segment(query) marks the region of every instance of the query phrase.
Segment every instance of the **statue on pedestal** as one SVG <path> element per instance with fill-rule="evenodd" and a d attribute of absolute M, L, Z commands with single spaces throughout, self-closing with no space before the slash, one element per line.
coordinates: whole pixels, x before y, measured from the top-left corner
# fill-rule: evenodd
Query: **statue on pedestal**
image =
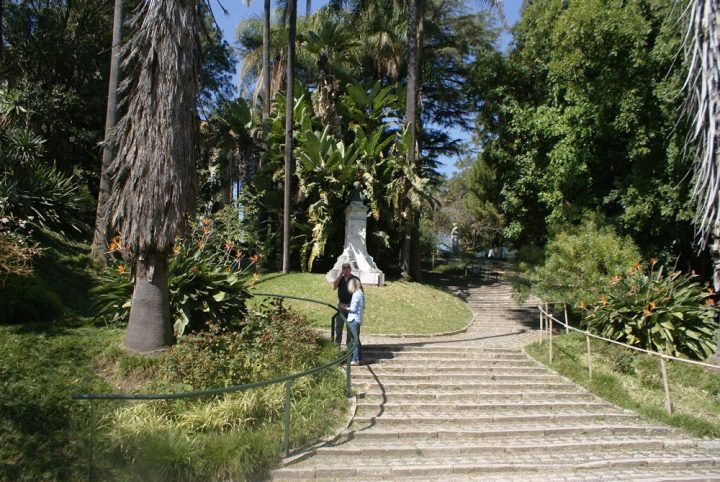
<path fill-rule="evenodd" d="M 366 241 L 367 209 L 362 200 L 359 189 L 359 183 L 355 182 L 355 187 L 350 196 L 350 203 L 346 210 L 345 240 L 343 252 L 337 259 L 333 267 L 326 275 L 326 280 L 331 283 L 338 277 L 343 263 L 351 263 L 353 274 L 359 278 L 363 284 L 380 286 L 384 285 L 384 273 L 378 269 L 373 259 L 367 252 Z"/>

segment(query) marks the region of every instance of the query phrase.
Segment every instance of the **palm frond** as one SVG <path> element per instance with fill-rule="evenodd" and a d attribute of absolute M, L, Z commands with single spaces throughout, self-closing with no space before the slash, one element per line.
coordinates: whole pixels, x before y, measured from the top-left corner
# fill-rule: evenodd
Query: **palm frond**
<path fill-rule="evenodd" d="M 687 93 L 684 109 L 685 114 L 692 124 L 692 128 L 688 136 L 687 145 L 693 157 L 694 167 L 694 175 L 692 197 L 696 205 L 694 221 L 696 228 L 696 242 L 699 249 L 704 249 L 715 227 L 720 221 L 720 159 L 717 148 L 720 144 L 718 126 L 720 111 L 720 4 L 713 0 L 690 0 L 684 13 L 687 22 L 683 40 L 685 60 L 688 65 L 688 71 L 684 87 Z"/>

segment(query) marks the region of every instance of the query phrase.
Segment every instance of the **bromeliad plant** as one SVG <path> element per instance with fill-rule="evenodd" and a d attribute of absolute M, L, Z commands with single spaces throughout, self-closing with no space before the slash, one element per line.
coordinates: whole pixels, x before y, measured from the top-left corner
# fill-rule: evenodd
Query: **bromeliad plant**
<path fill-rule="evenodd" d="M 639 262 L 624 276 L 613 277 L 607 291 L 596 304 L 587 307 L 585 320 L 592 331 L 602 336 L 653 351 L 695 359 L 704 359 L 714 351 L 716 330 L 715 319 L 717 312 L 713 301 L 697 282 L 692 281 L 692 276 L 675 271 L 665 275 L 662 267 L 655 267 L 656 261 L 652 259 L 645 270 Z"/>
<path fill-rule="evenodd" d="M 257 260 L 256 256 L 247 257 L 230 241 L 225 241 L 213 228 L 213 220 L 205 217 L 198 225 L 194 226 L 190 235 L 184 239 L 178 239 L 169 262 L 169 272 L 168 279 L 171 315 L 175 336 L 181 336 L 186 332 L 202 332 L 211 323 L 227 328 L 239 328 L 246 312 L 246 300 L 250 296 L 247 289 L 258 277 L 257 273 L 249 273 Z M 131 304 L 132 292 L 131 274 L 125 261 L 118 261 L 100 275 L 101 284 L 93 290 L 97 312 L 97 318 L 109 322 L 127 323 Z M 122 251 L 121 241 L 116 238 L 111 245 L 111 250 Z"/>

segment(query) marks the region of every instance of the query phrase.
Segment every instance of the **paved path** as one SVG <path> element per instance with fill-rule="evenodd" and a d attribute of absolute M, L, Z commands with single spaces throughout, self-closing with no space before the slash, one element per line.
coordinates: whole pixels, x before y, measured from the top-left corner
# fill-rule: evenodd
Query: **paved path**
<path fill-rule="evenodd" d="M 720 480 L 720 442 L 699 440 L 670 427 L 641 420 L 635 413 L 611 405 L 529 358 L 521 348 L 538 337 L 538 322 L 532 301 L 518 306 L 508 285 L 500 282 L 476 280 L 458 285 L 450 279 L 438 279 L 437 283 L 461 295 L 474 314 L 473 322 L 464 333 L 438 337 L 390 337 L 362 335 L 367 365 L 353 370 L 353 385 L 358 394 L 353 421 L 336 438 L 286 462 L 286 466 L 273 472 L 272 480 L 534 480 L 543 481 L 570 480 Z"/>

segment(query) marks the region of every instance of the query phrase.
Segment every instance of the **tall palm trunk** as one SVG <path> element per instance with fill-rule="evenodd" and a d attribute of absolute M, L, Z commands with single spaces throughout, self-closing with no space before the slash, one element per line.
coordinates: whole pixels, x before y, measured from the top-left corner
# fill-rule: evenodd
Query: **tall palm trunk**
<path fill-rule="evenodd" d="M 418 40 L 417 36 L 418 20 L 418 4 L 419 0 L 408 0 L 407 7 L 407 31 L 408 53 L 407 80 L 406 113 L 406 121 L 409 126 L 409 146 L 406 160 L 409 170 L 413 171 L 416 166 L 416 134 L 417 106 Z M 406 211 L 402 252 L 402 263 L 401 268 L 403 277 L 409 279 L 413 277 L 411 267 L 412 261 L 412 235 L 415 218 L 412 206 L 408 204 Z M 406 190 L 410 190 L 410 181 L 406 179 Z"/>
<path fill-rule="evenodd" d="M 310 0 L 306 0 L 306 16 L 310 16 L 311 14 L 311 7 L 312 1 Z"/>
<path fill-rule="evenodd" d="M 170 316 L 168 281 L 168 256 L 162 252 L 156 254 L 139 257 L 135 265 L 135 280 L 128 328 L 124 343 L 126 347 L 136 352 L 147 353 L 157 351 L 173 344 L 174 339 Z"/>
<path fill-rule="evenodd" d="M 105 137 L 104 141 L 100 175 L 100 183 L 97 204 L 95 226 L 91 248 L 91 258 L 96 265 L 103 268 L 106 262 L 107 242 L 109 237 L 108 228 L 107 201 L 111 193 L 111 181 L 108 174 L 108 167 L 112 161 L 113 147 L 111 138 L 117 119 L 117 91 L 120 73 L 120 48 L 122 31 L 123 11 L 123 0 L 116 0 L 114 7 L 112 43 L 105 126 Z"/>
<path fill-rule="evenodd" d="M 173 328 L 170 322 L 168 295 L 168 255 L 194 209 L 195 195 L 195 166 L 199 123 L 196 106 L 200 65 L 200 44 L 198 32 L 202 25 L 196 0 L 151 0 L 141 3 L 131 26 L 133 33 L 124 49 L 124 64 L 131 67 L 125 92 L 127 110 L 114 132 L 117 150 L 109 169 L 114 183 L 109 203 L 113 208 L 112 223 L 121 233 L 124 242 L 133 258 L 134 289 L 128 327 L 124 344 L 128 350 L 146 353 L 162 349 L 173 343 Z"/>
<path fill-rule="evenodd" d="M 263 137 L 265 152 L 261 160 L 262 167 L 262 159 L 267 156 L 269 148 L 268 144 L 269 126 L 269 121 L 271 110 L 271 85 L 270 62 L 270 29 L 271 7 L 271 0 L 264 0 L 263 33 L 262 67 L 263 73 Z"/>
<path fill-rule="evenodd" d="M 4 0 L 0 0 L 0 65 L 3 61 L 4 47 L 3 23 L 4 21 Z"/>
<path fill-rule="evenodd" d="M 288 0 L 289 18 L 289 29 L 287 71 L 286 106 L 285 147 L 285 171 L 284 194 L 283 231 L 283 264 L 282 269 L 283 273 L 289 273 L 290 267 L 290 201 L 292 182 L 293 119 L 294 95 L 295 59 L 296 23 L 297 9 L 296 0 Z"/>
<path fill-rule="evenodd" d="M 415 70 L 415 104 L 416 108 L 415 127 L 415 143 L 416 155 L 415 168 L 418 172 L 421 168 L 419 163 L 423 161 L 417 159 L 420 155 L 423 135 L 422 110 L 422 66 L 424 35 L 425 0 L 419 0 L 417 6 L 417 40 Z M 411 238 L 410 276 L 416 281 L 420 281 L 421 277 L 420 234 L 419 223 L 420 213 L 416 211 L 413 215 L 414 220 Z"/>

